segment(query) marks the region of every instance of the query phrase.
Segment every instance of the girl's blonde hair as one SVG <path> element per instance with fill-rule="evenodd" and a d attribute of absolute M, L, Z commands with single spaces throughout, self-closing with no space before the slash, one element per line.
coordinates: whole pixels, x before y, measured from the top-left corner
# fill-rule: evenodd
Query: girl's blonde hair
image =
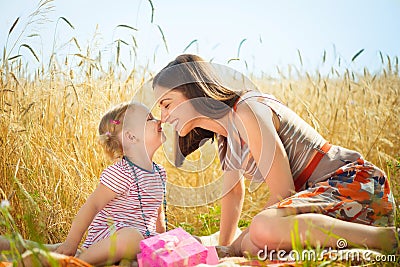
<path fill-rule="evenodd" d="M 98 128 L 99 136 L 99 142 L 103 148 L 106 154 L 113 160 L 123 157 L 123 149 L 120 137 L 119 136 L 122 130 L 123 124 L 124 115 L 128 109 L 133 109 L 135 103 L 122 103 L 115 106 L 108 111 L 104 114 L 101 120 Z"/>

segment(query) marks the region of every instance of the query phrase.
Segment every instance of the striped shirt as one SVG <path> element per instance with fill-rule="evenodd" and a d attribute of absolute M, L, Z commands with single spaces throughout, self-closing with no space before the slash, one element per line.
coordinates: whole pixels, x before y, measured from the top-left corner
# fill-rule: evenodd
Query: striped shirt
<path fill-rule="evenodd" d="M 86 249 L 93 244 L 103 239 L 108 237 L 117 230 L 127 227 L 133 227 L 138 230 L 145 236 L 146 229 L 146 223 L 152 237 L 156 232 L 156 223 L 158 216 L 158 210 L 163 200 L 163 182 L 166 183 L 166 173 L 164 168 L 160 165 L 153 163 L 153 171 L 145 170 L 136 165 L 132 166 L 124 159 L 121 160 L 110 166 L 103 171 L 100 177 L 100 183 L 104 185 L 116 193 L 117 197 L 108 203 L 95 217 L 88 229 L 88 235 L 83 245 Z M 138 182 L 144 215 L 146 220 L 145 224 L 142 214 L 138 197 L 138 190 L 135 175 L 138 177 Z"/>
<path fill-rule="evenodd" d="M 307 123 L 293 111 L 277 100 L 274 96 L 254 91 L 251 91 L 243 94 L 237 104 L 237 105 L 244 101 L 256 101 L 265 104 L 266 108 L 270 108 L 278 117 L 280 124 L 277 133 L 287 154 L 293 179 L 296 180 L 298 176 L 303 170 L 311 159 L 313 152 L 317 151 L 325 144 L 326 140 L 311 126 Z M 254 159 L 251 154 L 248 146 L 243 140 L 232 118 L 227 128 L 228 136 L 217 135 L 220 161 L 223 170 L 243 170 L 247 177 L 251 178 L 256 182 L 262 182 L 264 178 L 258 168 Z M 352 160 L 356 159 L 360 156 L 357 152 L 348 150 L 335 146 L 331 153 L 323 158 L 319 165 L 314 172 L 308 181 L 318 181 L 326 178 L 326 175 L 344 164 L 344 158 Z M 339 151 L 339 154 L 335 152 L 333 156 L 334 151 Z"/>

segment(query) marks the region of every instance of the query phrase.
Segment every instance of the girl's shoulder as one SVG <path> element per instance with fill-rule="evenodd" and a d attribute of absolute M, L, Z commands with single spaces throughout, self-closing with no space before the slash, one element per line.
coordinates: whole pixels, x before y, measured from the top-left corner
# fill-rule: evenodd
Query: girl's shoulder
<path fill-rule="evenodd" d="M 124 159 L 119 159 L 112 164 L 105 168 L 102 173 L 102 177 L 105 174 L 109 174 L 117 176 L 125 176 L 129 177 L 130 176 L 129 172 L 127 168 L 128 164 Z"/>
<path fill-rule="evenodd" d="M 127 169 L 123 160 L 119 160 L 111 165 L 104 169 L 100 177 L 100 183 L 101 183 L 109 188 L 113 191 L 118 194 L 123 194 L 129 188 L 130 188 L 133 182 L 132 176 Z"/>

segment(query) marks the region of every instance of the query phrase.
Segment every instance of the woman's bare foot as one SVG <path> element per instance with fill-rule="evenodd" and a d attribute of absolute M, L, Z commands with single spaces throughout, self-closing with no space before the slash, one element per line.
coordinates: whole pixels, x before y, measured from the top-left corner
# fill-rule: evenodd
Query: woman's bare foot
<path fill-rule="evenodd" d="M 392 249 L 391 253 L 400 254 L 400 228 L 397 228 L 393 227 L 394 235 L 393 233 L 392 240 Z"/>

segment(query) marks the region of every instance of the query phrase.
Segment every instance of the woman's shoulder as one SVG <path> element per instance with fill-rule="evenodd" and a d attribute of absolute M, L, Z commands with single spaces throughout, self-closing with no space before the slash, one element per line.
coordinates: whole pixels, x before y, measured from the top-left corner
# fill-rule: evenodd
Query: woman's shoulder
<path fill-rule="evenodd" d="M 236 112 L 235 112 L 242 121 L 249 119 L 253 119 L 259 117 L 263 118 L 272 116 L 271 108 L 267 101 L 269 100 L 278 101 L 274 96 L 255 91 L 250 91 L 243 94 L 238 102 L 236 106 Z"/>
<path fill-rule="evenodd" d="M 272 102 L 281 103 L 275 96 L 270 94 L 265 93 L 258 91 L 252 90 L 250 91 L 246 91 L 242 92 L 242 93 L 237 101 L 236 106 L 237 107 L 244 104 L 244 103 L 248 104 L 253 103 L 258 103 L 256 102 L 267 104 L 272 101 Z"/>
<path fill-rule="evenodd" d="M 270 95 L 259 92 L 249 92 L 244 95 L 241 103 L 237 107 L 236 111 L 233 116 L 234 123 L 240 134 L 245 133 L 249 131 L 256 131 L 260 130 L 260 126 L 264 126 L 276 131 L 279 129 L 280 125 L 279 113 L 276 112 L 276 104 L 281 103 L 272 95 Z"/>

